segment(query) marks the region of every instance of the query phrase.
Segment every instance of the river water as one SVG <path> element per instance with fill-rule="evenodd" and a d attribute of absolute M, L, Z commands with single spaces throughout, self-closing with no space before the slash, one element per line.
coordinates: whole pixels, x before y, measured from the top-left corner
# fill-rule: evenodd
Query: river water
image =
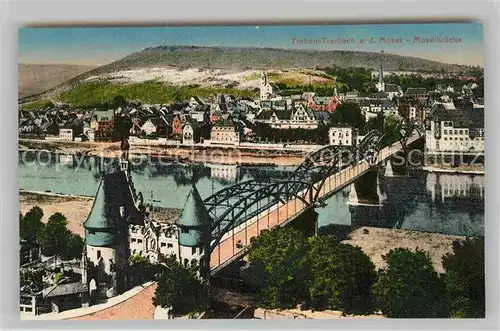
<path fill-rule="evenodd" d="M 444 174 L 417 170 L 404 177 L 391 177 L 380 174 L 379 179 L 379 191 L 382 198 L 379 205 L 368 206 L 357 204 L 348 187 L 331 197 L 325 207 L 316 209 L 319 215 L 318 224 L 320 231 L 334 225 L 357 226 L 372 226 L 388 228 L 396 228 L 459 235 L 484 235 L 484 175 Z M 172 208 L 183 208 L 193 177 L 202 197 L 207 197 L 218 190 L 237 182 L 253 179 L 276 178 L 286 178 L 295 167 L 276 167 L 204 165 L 188 166 L 180 164 L 169 164 L 153 160 L 147 161 L 136 159 L 132 161 L 132 175 L 136 190 L 142 192 L 146 202 L 151 201 L 155 204 Z M 80 157 L 40 152 L 19 152 L 19 165 L 20 189 L 78 195 L 95 195 L 97 188 L 102 162 L 116 162 L 112 160 L 102 160 L 96 157 Z"/>

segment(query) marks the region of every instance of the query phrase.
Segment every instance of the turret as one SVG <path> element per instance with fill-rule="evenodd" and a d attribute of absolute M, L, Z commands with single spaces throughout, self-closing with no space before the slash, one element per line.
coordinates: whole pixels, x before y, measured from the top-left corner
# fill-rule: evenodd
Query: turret
<path fill-rule="evenodd" d="M 210 253 L 209 251 L 211 238 L 210 227 L 212 220 L 194 183 L 187 198 L 181 214 L 175 223 L 179 228 L 179 232 L 180 258 L 183 263 L 192 263 L 195 261 L 201 266 L 200 271 L 201 275 L 206 276 L 209 269 L 209 263 Z"/>
<path fill-rule="evenodd" d="M 211 218 L 195 185 L 193 185 L 189 193 L 181 214 L 177 220 L 176 223 L 180 230 L 179 239 L 179 244 L 183 246 L 192 247 L 202 247 L 204 243 L 203 241 L 206 230 L 211 222 Z"/>
<path fill-rule="evenodd" d="M 115 168 L 107 171 L 101 178 L 91 211 L 83 224 L 85 231 L 86 255 L 90 264 L 95 268 L 92 274 L 96 278 L 96 283 L 99 288 L 109 297 L 116 295 L 127 287 L 127 279 L 128 261 L 130 254 L 129 250 L 128 227 L 129 223 L 136 223 L 142 220 L 141 214 L 138 210 L 131 192 L 130 183 L 125 172 Z"/>

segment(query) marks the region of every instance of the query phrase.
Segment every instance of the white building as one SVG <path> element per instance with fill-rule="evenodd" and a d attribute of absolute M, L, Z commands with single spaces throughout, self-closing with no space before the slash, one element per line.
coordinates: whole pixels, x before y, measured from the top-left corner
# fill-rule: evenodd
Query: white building
<path fill-rule="evenodd" d="M 329 145 L 335 145 L 352 146 L 357 144 L 357 130 L 350 127 L 331 127 L 329 130 Z"/>
<path fill-rule="evenodd" d="M 457 109 L 451 104 L 435 104 L 429 116 L 429 124 L 426 133 L 426 149 L 431 152 L 457 152 L 461 151 L 476 152 L 484 152 L 484 107 L 477 105 L 468 110 L 461 109 Z"/>
<path fill-rule="evenodd" d="M 236 126 L 232 122 L 228 120 L 224 120 L 217 123 L 212 127 L 211 132 L 211 143 L 233 145 L 238 145 L 240 142 L 240 135 Z"/>
<path fill-rule="evenodd" d="M 267 76 L 262 70 L 261 74 L 260 85 L 260 99 L 263 100 L 271 99 L 274 95 L 273 87 L 272 87 L 267 78 Z"/>
<path fill-rule="evenodd" d="M 254 121 L 268 124 L 271 128 L 280 129 L 296 129 L 300 128 L 305 129 L 316 129 L 319 125 L 319 121 L 316 117 L 315 112 L 301 104 L 297 104 L 294 109 L 290 110 L 262 111 L 256 116 Z"/>
<path fill-rule="evenodd" d="M 182 132 L 182 143 L 185 145 L 191 145 L 195 144 L 196 140 L 195 139 L 195 126 L 197 126 L 196 121 L 191 122 L 189 121 L 185 121 L 187 122 L 183 125 Z"/>
<path fill-rule="evenodd" d="M 63 128 L 59 130 L 59 140 L 64 141 L 73 141 L 73 129 Z"/>

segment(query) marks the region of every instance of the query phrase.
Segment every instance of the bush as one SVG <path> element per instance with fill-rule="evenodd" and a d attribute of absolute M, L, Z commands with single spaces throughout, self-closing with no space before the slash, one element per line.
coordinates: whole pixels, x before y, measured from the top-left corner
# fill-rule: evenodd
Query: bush
<path fill-rule="evenodd" d="M 256 269 L 262 281 L 260 292 L 260 298 L 263 304 L 270 308 L 294 308 L 300 302 L 304 301 L 308 298 L 307 279 L 307 256 L 305 242 L 299 231 L 287 226 L 286 228 L 278 228 L 271 231 L 262 231 L 258 238 L 252 242 L 252 247 L 249 255 L 249 259 L 252 264 L 252 268 Z"/>
<path fill-rule="evenodd" d="M 196 268 L 191 266 L 185 266 L 178 262 L 174 256 L 166 258 L 165 265 L 166 265 L 158 280 L 158 285 L 153 300 L 153 304 L 165 308 L 171 308 L 170 312 L 175 316 L 186 315 L 192 313 L 199 313 L 203 312 L 208 302 L 207 289 L 205 284 L 198 276 Z"/>
<path fill-rule="evenodd" d="M 423 251 L 417 249 L 415 252 L 405 248 L 398 248 L 389 252 L 384 258 L 387 262 L 387 268 L 379 271 L 377 282 L 373 285 L 373 292 L 378 306 L 382 311 L 385 316 L 392 318 L 433 318 L 448 317 L 445 307 L 445 292 L 444 285 L 434 268 L 427 254 Z"/>
<path fill-rule="evenodd" d="M 372 286 L 376 278 L 375 266 L 367 255 L 358 247 L 341 243 L 332 236 L 309 237 L 308 244 L 308 259 L 310 263 L 310 294 L 311 306 L 316 309 L 326 309 L 341 310 L 345 313 L 369 313 L 373 312 Z"/>
<path fill-rule="evenodd" d="M 443 258 L 443 266 L 446 272 L 443 276 L 446 287 L 448 304 L 451 308 L 451 313 L 452 317 L 472 318 L 485 318 L 485 277 L 484 254 L 484 237 L 464 240 L 466 241 L 453 241 L 453 253 L 446 254 Z"/>

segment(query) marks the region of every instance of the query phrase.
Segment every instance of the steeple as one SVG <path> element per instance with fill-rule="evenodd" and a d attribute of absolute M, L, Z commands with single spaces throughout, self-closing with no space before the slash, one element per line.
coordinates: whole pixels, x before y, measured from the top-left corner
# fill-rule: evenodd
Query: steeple
<path fill-rule="evenodd" d="M 380 92 L 385 92 L 385 85 L 383 77 L 383 63 L 382 65 L 384 51 L 381 51 L 381 56 L 379 73 L 378 82 L 376 86 L 377 90 Z"/>
<path fill-rule="evenodd" d="M 337 82 L 337 78 L 335 76 L 334 81 L 334 96 L 338 98 Z"/>
<path fill-rule="evenodd" d="M 384 83 L 383 76 L 383 67 L 382 58 L 380 61 L 379 76 L 379 83 L 382 84 Z"/>

